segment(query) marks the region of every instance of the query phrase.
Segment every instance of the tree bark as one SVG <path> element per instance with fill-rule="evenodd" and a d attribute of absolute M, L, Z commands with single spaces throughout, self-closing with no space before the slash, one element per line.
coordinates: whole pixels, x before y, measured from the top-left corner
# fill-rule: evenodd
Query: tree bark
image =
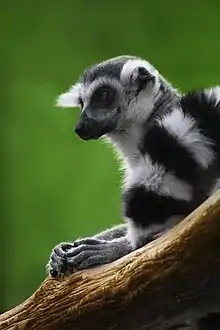
<path fill-rule="evenodd" d="M 58 330 L 69 329 L 83 330 L 87 329 L 104 330 L 117 330 L 166 329 L 176 324 L 189 319 L 193 319 L 204 315 L 208 312 L 220 311 L 220 192 L 217 192 L 189 216 L 166 234 L 140 249 L 113 263 L 100 267 L 75 273 L 65 278 L 53 279 L 48 277 L 36 292 L 22 304 L 0 316 L 0 330 L 30 330 L 34 329 L 45 330 Z"/>

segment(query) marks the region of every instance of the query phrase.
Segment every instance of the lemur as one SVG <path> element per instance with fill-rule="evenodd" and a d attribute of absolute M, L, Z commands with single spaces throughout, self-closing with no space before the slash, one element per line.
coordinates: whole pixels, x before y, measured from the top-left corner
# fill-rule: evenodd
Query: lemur
<path fill-rule="evenodd" d="M 220 187 L 220 87 L 214 87 L 182 94 L 167 81 L 147 60 L 134 56 L 119 56 L 87 68 L 77 82 L 66 92 L 60 95 L 57 100 L 57 105 L 61 107 L 81 107 L 80 117 L 75 129 L 76 134 L 83 140 L 91 140 L 103 138 L 111 142 L 121 156 L 125 174 L 123 183 L 122 202 L 122 207 L 125 223 L 91 237 L 79 239 L 72 243 L 66 242 L 59 244 L 53 249 L 47 267 L 52 276 L 66 275 L 78 269 L 84 269 L 112 262 L 139 248 L 165 232 L 180 221 L 197 207 Z"/>

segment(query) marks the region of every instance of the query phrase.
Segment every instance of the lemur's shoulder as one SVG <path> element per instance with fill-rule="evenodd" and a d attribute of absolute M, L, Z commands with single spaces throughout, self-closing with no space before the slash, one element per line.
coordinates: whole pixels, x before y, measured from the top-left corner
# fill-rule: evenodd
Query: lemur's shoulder
<path fill-rule="evenodd" d="M 203 134 L 211 140 L 215 145 L 214 149 L 217 153 L 220 161 L 220 86 L 213 87 L 207 88 L 196 91 L 189 92 L 182 96 L 180 103 L 183 110 L 184 114 L 189 116 L 193 118 Z"/>
<path fill-rule="evenodd" d="M 180 103 L 182 108 L 184 112 L 189 114 L 193 117 L 197 119 L 201 119 L 204 117 L 212 119 L 219 117 L 220 113 L 220 86 L 214 86 L 216 87 L 212 87 L 198 90 L 199 91 L 190 91 L 186 94 L 182 95 Z"/>

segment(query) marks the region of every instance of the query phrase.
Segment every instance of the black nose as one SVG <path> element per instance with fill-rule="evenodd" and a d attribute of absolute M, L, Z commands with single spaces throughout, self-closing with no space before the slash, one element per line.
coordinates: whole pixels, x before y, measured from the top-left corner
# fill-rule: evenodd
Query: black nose
<path fill-rule="evenodd" d="M 75 129 L 75 133 L 81 138 L 85 140 L 88 140 L 89 139 L 88 132 L 88 125 L 83 121 L 79 121 L 79 122 L 76 127 Z"/>
<path fill-rule="evenodd" d="M 78 123 L 75 129 L 75 132 L 81 139 L 86 140 L 97 139 L 102 135 L 103 129 L 102 125 L 97 121 L 92 118 L 88 118 L 86 114 L 84 113 L 83 113 L 80 118 Z"/>

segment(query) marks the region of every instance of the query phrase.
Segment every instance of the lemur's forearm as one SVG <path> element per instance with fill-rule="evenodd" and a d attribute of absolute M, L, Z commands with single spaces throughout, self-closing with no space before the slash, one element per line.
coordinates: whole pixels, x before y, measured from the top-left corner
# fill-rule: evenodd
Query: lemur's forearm
<path fill-rule="evenodd" d="M 115 261 L 131 252 L 133 248 L 127 236 L 120 236 L 122 237 L 115 238 L 111 240 L 105 240 L 92 237 L 85 238 L 74 242 L 75 243 L 61 243 L 53 250 L 47 267 L 50 272 L 52 276 L 56 276 L 61 273 L 67 274 L 71 273 L 76 269 L 84 269 L 92 267 L 99 265 L 106 264 Z"/>
<path fill-rule="evenodd" d="M 98 238 L 96 239 L 111 241 L 111 240 L 119 238 L 124 237 L 127 235 L 127 225 L 126 223 L 124 224 L 117 225 L 111 228 L 104 231 L 93 236 L 93 238 Z"/>

